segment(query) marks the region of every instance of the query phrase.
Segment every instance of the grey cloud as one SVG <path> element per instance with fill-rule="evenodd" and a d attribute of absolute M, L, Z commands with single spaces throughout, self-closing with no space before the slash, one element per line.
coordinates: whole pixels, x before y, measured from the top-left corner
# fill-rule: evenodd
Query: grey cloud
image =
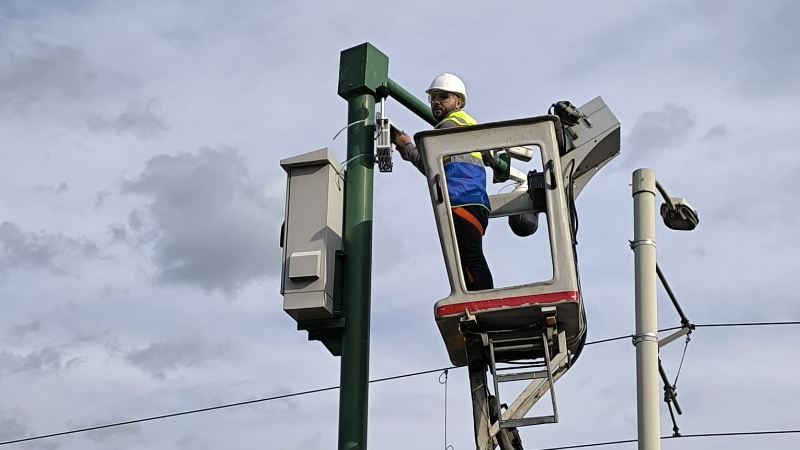
<path fill-rule="evenodd" d="M 136 102 L 130 104 L 125 111 L 113 119 L 109 119 L 95 115 L 90 115 L 86 120 L 87 126 L 95 132 L 106 132 L 111 131 L 120 134 L 128 132 L 132 134 L 140 140 L 153 139 L 158 139 L 168 127 L 165 119 L 158 111 L 158 103 L 154 98 L 143 104 Z"/>
<path fill-rule="evenodd" d="M 110 235 L 113 242 L 128 242 L 128 233 L 127 229 L 124 224 L 112 224 L 108 226 L 108 232 Z"/>
<path fill-rule="evenodd" d="M 132 231 L 139 233 L 143 231 L 144 227 L 143 219 L 141 210 L 135 209 L 129 213 L 128 218 L 128 224 Z"/>
<path fill-rule="evenodd" d="M 14 413 L 11 417 L 7 417 L 8 413 L 4 412 L 0 417 L 0 440 L 4 441 L 17 439 L 28 436 L 28 429 Z"/>
<path fill-rule="evenodd" d="M 3 270 L 16 269 L 36 269 L 45 270 L 59 274 L 68 274 L 66 267 L 77 260 L 91 258 L 99 256 L 99 248 L 90 240 L 83 238 L 75 238 L 58 234 L 40 233 L 22 231 L 16 224 L 9 222 L 1 222 L 0 227 L 0 274 Z"/>
<path fill-rule="evenodd" d="M 12 327 L 11 333 L 17 336 L 20 336 L 37 331 L 41 329 L 41 323 L 38 319 L 23 325 L 17 325 Z"/>
<path fill-rule="evenodd" d="M 6 50 L 0 54 L 0 111 L 25 112 L 32 107 L 49 108 L 62 101 L 67 102 L 72 101 L 102 92 L 107 87 L 106 80 L 118 86 L 123 78 L 110 74 L 101 74 L 93 68 L 86 55 L 80 50 L 67 46 L 38 41 L 32 42 L 27 46 L 16 46 L 0 36 L 0 40 Z"/>
<path fill-rule="evenodd" d="M 57 12 L 76 12 L 85 10 L 93 3 L 92 0 L 41 0 L 36 2 L 32 2 L 25 0 L 4 0 L 2 3 L 3 7 L 2 11 L 4 16 L 9 19 L 26 20 L 36 19 Z"/>
<path fill-rule="evenodd" d="M 57 195 L 69 191 L 69 186 L 65 181 L 61 181 L 57 186 L 37 186 L 33 189 L 38 193 L 42 194 Z"/>
<path fill-rule="evenodd" d="M 194 340 L 172 342 L 155 342 L 145 348 L 129 352 L 125 358 L 128 363 L 141 369 L 157 379 L 165 379 L 167 371 L 181 366 L 188 367 L 202 366 L 209 359 L 228 356 L 231 351 L 231 343 L 225 342 L 214 346 L 210 346 Z"/>
<path fill-rule="evenodd" d="M 53 346 L 40 349 L 27 354 L 14 353 L 7 350 L 0 352 L 0 372 L 12 374 L 23 374 L 35 376 L 44 375 L 57 372 L 63 370 L 68 370 L 76 366 L 81 362 L 80 358 L 65 359 L 65 348 L 62 346 Z"/>
<path fill-rule="evenodd" d="M 201 438 L 196 436 L 187 436 L 180 439 L 176 442 L 177 447 L 181 450 L 210 450 L 211 447 Z"/>
<path fill-rule="evenodd" d="M 246 165 L 235 149 L 224 147 L 219 149 L 203 148 L 194 153 L 155 156 L 149 160 L 143 172 L 133 180 L 126 180 L 121 188 L 124 193 L 148 196 L 154 201 L 131 211 L 128 218 L 129 226 L 140 243 L 153 243 L 155 248 L 154 261 L 159 271 L 157 282 L 165 284 L 187 284 L 199 286 L 209 291 L 217 289 L 229 295 L 250 282 L 266 276 L 277 276 L 280 262 L 278 240 L 283 199 L 270 198 L 264 182 L 250 178 Z"/>
<path fill-rule="evenodd" d="M 620 20 L 601 21 L 597 30 L 583 39 L 584 52 L 570 64 L 565 64 L 557 74 L 565 79 L 583 80 L 586 75 L 586 67 L 593 67 L 594 75 L 604 71 L 619 77 L 619 65 L 660 66 L 669 61 L 668 69 L 680 73 L 680 77 L 700 79 L 709 84 L 729 86 L 735 90 L 731 94 L 746 97 L 788 96 L 800 94 L 800 85 L 796 81 L 800 76 L 800 46 L 787 44 L 800 41 L 800 30 L 796 25 L 800 12 L 800 3 L 792 0 L 773 0 L 766 8 L 759 2 L 743 1 L 712 0 L 701 2 L 685 0 L 654 2 L 636 12 L 631 11 Z M 675 37 L 676 30 L 680 30 L 680 39 Z"/>
<path fill-rule="evenodd" d="M 689 135 L 696 124 L 694 117 L 685 107 L 673 104 L 666 104 L 661 110 L 643 112 L 634 124 L 623 145 L 627 148 L 626 163 L 638 162 L 650 157 L 655 153 L 667 149 L 674 148 L 687 141 Z"/>
<path fill-rule="evenodd" d="M 0 441 L 8 441 L 26 438 L 35 435 L 28 424 L 29 420 L 28 414 L 23 410 L 19 408 L 15 408 L 8 410 L 0 410 Z M 18 444 L 21 448 L 29 450 L 56 450 L 60 445 L 52 439 L 46 440 L 29 441 Z"/>
<path fill-rule="evenodd" d="M 10 328 L 7 334 L 6 341 L 13 343 L 18 343 L 30 337 L 31 334 L 38 332 L 41 328 L 41 323 L 38 319 L 24 324 L 16 325 Z"/>
<path fill-rule="evenodd" d="M 96 210 L 103 206 L 103 205 L 108 197 L 111 196 L 111 193 L 107 191 L 99 191 L 96 195 L 93 202 L 93 206 L 95 210 Z"/>
<path fill-rule="evenodd" d="M 725 124 L 718 124 L 708 130 L 705 134 L 701 139 L 703 141 L 710 141 L 720 139 L 724 139 L 730 135 L 730 131 Z"/>

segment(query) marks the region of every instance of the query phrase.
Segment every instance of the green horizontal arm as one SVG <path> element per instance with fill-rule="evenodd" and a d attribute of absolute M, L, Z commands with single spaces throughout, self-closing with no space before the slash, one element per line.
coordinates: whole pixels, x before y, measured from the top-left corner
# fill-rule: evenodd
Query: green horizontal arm
<path fill-rule="evenodd" d="M 428 105 L 417 98 L 398 84 L 389 78 L 387 80 L 387 87 L 389 91 L 389 95 L 414 113 L 419 117 L 429 123 L 430 125 L 435 126 L 438 122 L 434 117 L 429 105 Z"/>

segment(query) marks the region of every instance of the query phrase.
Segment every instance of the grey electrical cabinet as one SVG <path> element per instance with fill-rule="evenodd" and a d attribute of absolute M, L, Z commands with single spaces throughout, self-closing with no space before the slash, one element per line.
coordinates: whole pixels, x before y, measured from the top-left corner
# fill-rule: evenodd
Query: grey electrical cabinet
<path fill-rule="evenodd" d="M 329 149 L 324 148 L 282 160 L 280 164 L 287 173 L 287 180 L 284 228 L 282 232 L 281 245 L 283 249 L 281 292 L 284 298 L 284 310 L 298 322 L 335 318 L 334 296 L 334 284 L 337 254 L 342 250 L 344 172 L 341 165 Z"/>

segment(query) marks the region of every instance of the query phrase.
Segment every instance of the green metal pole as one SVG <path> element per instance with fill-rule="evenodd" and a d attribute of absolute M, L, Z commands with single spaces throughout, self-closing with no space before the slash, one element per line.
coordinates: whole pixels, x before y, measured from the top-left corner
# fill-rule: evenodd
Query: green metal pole
<path fill-rule="evenodd" d="M 368 387 L 370 338 L 371 282 L 372 251 L 374 123 L 375 111 L 375 98 L 369 94 L 355 96 L 348 103 L 348 123 L 369 119 L 349 127 L 346 159 L 351 161 L 347 164 L 344 212 L 344 244 L 345 260 L 344 271 L 343 314 L 346 319 L 343 335 L 341 360 L 339 426 L 339 450 L 363 450 L 367 449 Z"/>
<path fill-rule="evenodd" d="M 388 57 L 367 42 L 343 51 L 340 60 L 338 93 L 348 104 L 347 161 L 344 192 L 343 248 L 344 252 L 342 299 L 342 315 L 345 320 L 342 336 L 340 379 L 339 435 L 338 450 L 367 450 L 367 438 L 371 295 L 373 194 L 374 159 L 375 143 L 374 138 L 375 101 L 377 89 L 385 83 L 388 76 Z"/>
<path fill-rule="evenodd" d="M 345 321 L 341 336 L 340 397 L 338 450 L 367 450 L 371 293 L 373 197 L 375 100 L 384 86 L 398 102 L 432 125 L 437 123 L 428 105 L 418 99 L 388 77 L 388 57 L 369 43 L 364 43 L 342 51 L 340 60 L 338 94 L 348 102 L 347 161 L 344 192 L 344 221 L 343 225 L 344 255 L 342 282 L 342 316 Z"/>
<path fill-rule="evenodd" d="M 433 114 L 429 105 L 423 102 L 392 80 L 388 78 L 386 87 L 388 88 L 390 96 L 434 127 L 438 123 Z"/>

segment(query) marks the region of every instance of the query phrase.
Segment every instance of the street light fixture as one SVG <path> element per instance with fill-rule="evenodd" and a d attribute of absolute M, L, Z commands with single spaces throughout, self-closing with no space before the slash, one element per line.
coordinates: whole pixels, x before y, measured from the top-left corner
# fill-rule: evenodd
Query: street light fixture
<path fill-rule="evenodd" d="M 698 214 L 695 208 L 690 205 L 686 199 L 679 197 L 670 197 L 660 183 L 656 180 L 656 187 L 665 200 L 660 207 L 660 214 L 666 226 L 672 230 L 681 231 L 691 231 L 695 229 L 699 222 Z"/>

